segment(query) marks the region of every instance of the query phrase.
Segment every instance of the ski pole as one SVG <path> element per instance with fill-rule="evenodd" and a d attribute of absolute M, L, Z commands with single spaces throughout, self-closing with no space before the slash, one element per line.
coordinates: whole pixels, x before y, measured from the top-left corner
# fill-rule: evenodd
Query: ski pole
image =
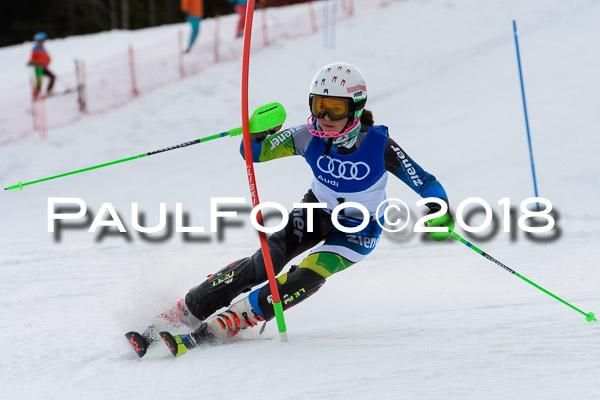
<path fill-rule="evenodd" d="M 15 185 L 4 188 L 4 190 L 11 190 L 17 188 L 22 191 L 24 186 L 42 182 L 92 170 L 124 162 L 149 156 L 193 145 L 226 136 L 236 136 L 242 134 L 242 126 L 228 131 L 208 136 L 161 149 L 97 165 L 33 181 L 23 183 L 20 181 Z M 283 124 L 286 117 L 286 113 L 281 103 L 273 102 L 257 108 L 249 118 L 250 133 L 256 133 L 263 132 Z"/>
<path fill-rule="evenodd" d="M 454 239 L 462 243 L 487 259 L 493 262 L 509 272 L 542 291 L 585 316 L 587 321 L 590 322 L 597 321 L 593 312 L 586 313 L 570 304 L 552 293 L 533 282 L 527 278 L 521 275 L 504 264 L 478 248 L 466 240 L 461 237 L 460 235 L 453 231 L 450 231 L 450 236 Z"/>

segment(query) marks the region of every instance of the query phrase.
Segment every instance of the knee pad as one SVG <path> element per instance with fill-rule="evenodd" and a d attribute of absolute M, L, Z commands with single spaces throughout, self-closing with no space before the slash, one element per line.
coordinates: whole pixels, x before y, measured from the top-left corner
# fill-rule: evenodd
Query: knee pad
<path fill-rule="evenodd" d="M 220 308 L 228 306 L 235 297 L 244 292 L 248 292 L 252 288 L 254 280 L 254 267 L 250 258 L 244 258 L 233 263 L 222 269 L 215 274 L 209 275 L 207 280 L 199 285 L 191 289 L 185 298 L 186 305 L 193 316 L 202 321 L 207 318 Z"/>
<path fill-rule="evenodd" d="M 277 279 L 277 284 L 283 308 L 285 310 L 299 303 L 314 294 L 325 282 L 325 278 L 310 269 L 293 267 L 290 271 Z M 258 306 L 264 319 L 269 320 L 274 317 L 273 302 L 270 288 L 268 284 L 259 290 L 257 298 Z M 251 303 L 253 297 L 251 293 Z"/>

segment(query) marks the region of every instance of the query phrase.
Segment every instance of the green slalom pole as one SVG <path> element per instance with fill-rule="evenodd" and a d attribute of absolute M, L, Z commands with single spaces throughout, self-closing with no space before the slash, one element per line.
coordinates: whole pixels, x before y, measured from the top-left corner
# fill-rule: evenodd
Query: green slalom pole
<path fill-rule="evenodd" d="M 462 243 L 487 259 L 493 262 L 509 272 L 542 291 L 559 301 L 577 311 L 585 316 L 588 322 L 592 322 L 597 321 L 593 312 L 586 313 L 574 306 L 567 302 L 518 273 L 507 266 L 481 250 L 466 240 L 461 237 L 460 235 L 453 231 L 450 231 L 450 236 L 454 239 Z"/>
<path fill-rule="evenodd" d="M 23 187 L 34 184 L 67 176 L 133 160 L 185 147 L 216 139 L 227 136 L 236 136 L 242 134 L 242 126 L 228 131 L 208 136 L 165 148 L 101 164 L 53 176 L 24 183 L 20 181 L 15 185 L 4 188 L 6 190 L 18 189 L 22 191 Z M 285 110 L 281 104 L 274 102 L 265 105 L 256 109 L 250 117 L 250 133 L 260 133 L 279 126 L 285 122 L 286 116 Z"/>

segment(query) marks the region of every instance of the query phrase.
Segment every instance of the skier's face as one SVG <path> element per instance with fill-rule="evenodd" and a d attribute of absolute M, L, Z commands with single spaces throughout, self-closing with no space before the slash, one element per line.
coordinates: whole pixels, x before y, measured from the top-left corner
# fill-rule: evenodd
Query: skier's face
<path fill-rule="evenodd" d="M 325 114 L 323 118 L 317 118 L 317 121 L 322 130 L 329 132 L 342 132 L 348 122 L 348 117 L 338 120 L 334 121 L 330 118 L 328 114 Z"/>

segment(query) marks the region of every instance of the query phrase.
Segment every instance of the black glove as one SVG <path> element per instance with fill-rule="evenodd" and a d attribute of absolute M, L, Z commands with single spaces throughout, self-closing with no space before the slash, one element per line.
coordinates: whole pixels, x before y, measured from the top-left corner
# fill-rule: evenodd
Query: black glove
<path fill-rule="evenodd" d="M 278 126 L 262 132 L 254 133 L 250 133 L 250 137 L 253 142 L 259 143 L 261 142 L 268 136 L 276 133 L 281 129 L 282 125 Z"/>
<path fill-rule="evenodd" d="M 427 232 L 429 237 L 436 241 L 442 241 L 450 237 L 451 233 L 454 229 L 455 223 L 450 213 L 449 206 L 447 212 L 443 215 L 434 219 L 426 221 L 425 225 L 429 227 L 444 227 L 448 228 L 449 232 Z M 427 203 L 426 205 L 430 210 L 427 215 L 430 215 L 441 210 L 440 204 L 434 203 Z M 443 201 L 448 205 L 448 200 L 442 198 Z"/>

